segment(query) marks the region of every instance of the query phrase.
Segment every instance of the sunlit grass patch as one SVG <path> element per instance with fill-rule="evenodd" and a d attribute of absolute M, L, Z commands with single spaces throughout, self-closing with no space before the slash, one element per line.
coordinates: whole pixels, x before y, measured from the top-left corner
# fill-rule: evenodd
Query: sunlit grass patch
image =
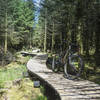
<path fill-rule="evenodd" d="M 91 75 L 89 78 L 89 80 L 94 82 L 98 84 L 100 84 L 100 74 L 98 75 Z"/>
<path fill-rule="evenodd" d="M 11 81 L 19 78 L 23 78 L 23 77 L 22 73 L 27 71 L 26 66 L 27 61 L 31 58 L 29 57 L 23 57 L 20 53 L 16 53 L 15 56 L 15 61 L 14 61 L 7 65 L 3 67 L 0 67 L 0 81 L 4 82 L 9 81 Z"/>
<path fill-rule="evenodd" d="M 40 88 L 34 88 L 33 83 L 28 77 L 27 79 L 25 79 L 21 80 L 21 81 L 20 85 L 16 85 L 12 86 L 12 88 L 7 92 L 7 96 L 8 96 L 10 100 L 48 100 L 46 98 L 41 91 Z"/>
<path fill-rule="evenodd" d="M 0 89 L 5 87 L 5 85 L 3 81 L 1 79 L 0 81 Z"/>
<path fill-rule="evenodd" d="M 48 99 L 44 96 L 39 96 L 35 99 L 32 100 L 46 100 Z"/>
<path fill-rule="evenodd" d="M 27 61 L 30 59 L 30 56 L 23 57 L 22 54 L 21 56 L 19 52 L 17 55 L 16 53 L 16 57 L 15 61 L 14 61 L 11 63 L 3 67 L 0 67 L 0 90 L 1 88 L 0 95 L 0 100 L 4 100 L 5 98 L 5 97 L 9 99 L 10 100 L 47 100 L 47 98 L 46 98 L 41 90 L 41 88 L 34 88 L 33 81 L 32 82 L 29 78 L 25 78 L 24 75 L 27 71 L 26 66 Z M 5 91 L 2 90 L 4 89 Z"/>
<path fill-rule="evenodd" d="M 85 67 L 84 72 L 86 76 L 85 75 L 85 79 L 90 80 L 88 81 L 92 81 L 98 84 L 100 84 L 100 67 L 98 67 L 95 71 L 94 69 L 94 65 L 96 64 L 92 64 L 92 65 L 89 63 L 85 63 Z"/>
<path fill-rule="evenodd" d="M 23 65 L 17 66 L 19 65 L 16 66 L 12 68 L 12 66 L 10 69 L 10 67 L 6 69 L 1 69 L 0 72 L 0 81 L 6 82 L 7 81 L 11 81 L 19 78 L 23 78 L 22 72 L 26 72 L 27 71 L 25 66 Z"/>

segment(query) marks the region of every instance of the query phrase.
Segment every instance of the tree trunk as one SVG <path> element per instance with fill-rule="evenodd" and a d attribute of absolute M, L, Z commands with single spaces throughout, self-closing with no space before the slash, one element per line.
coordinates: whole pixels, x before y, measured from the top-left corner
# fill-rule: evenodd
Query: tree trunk
<path fill-rule="evenodd" d="M 32 33 L 31 28 L 29 33 L 30 35 L 30 40 L 29 45 L 30 43 L 30 49 L 32 49 Z"/>
<path fill-rule="evenodd" d="M 5 46 L 4 51 L 6 55 L 7 52 L 7 35 L 8 37 L 7 30 L 7 10 L 6 8 L 6 12 L 5 21 Z"/>
<path fill-rule="evenodd" d="M 54 20 L 53 23 L 53 28 L 52 39 L 52 54 L 54 51 L 55 39 L 54 29 L 55 25 L 54 27 Z"/>
<path fill-rule="evenodd" d="M 95 40 L 95 47 L 96 45 L 95 52 L 95 58 L 96 66 L 100 66 L 100 38 L 99 29 L 98 27 L 98 32 L 96 33 Z M 96 69 L 95 67 L 94 69 Z"/>
<path fill-rule="evenodd" d="M 47 46 L 47 19 L 46 18 L 47 14 L 47 10 L 46 8 L 45 15 L 45 29 L 44 42 L 44 52 L 46 52 Z"/>

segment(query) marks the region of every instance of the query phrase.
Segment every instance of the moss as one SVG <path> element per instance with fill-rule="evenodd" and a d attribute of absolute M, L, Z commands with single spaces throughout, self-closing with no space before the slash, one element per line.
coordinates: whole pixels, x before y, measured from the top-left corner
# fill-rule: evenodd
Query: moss
<path fill-rule="evenodd" d="M 19 78 L 23 78 L 22 72 L 25 72 L 26 71 L 26 67 L 23 65 L 19 65 L 21 66 L 16 65 L 15 67 L 10 67 L 12 68 L 8 67 L 10 68 L 0 70 L 0 79 L 5 82 L 7 81 L 14 80 Z"/>
<path fill-rule="evenodd" d="M 5 90 L 7 87 L 7 90 L 2 92 L 1 90 L 0 95 L 0 100 L 5 100 L 3 99 L 8 98 L 10 100 L 47 100 L 45 96 L 43 94 L 40 88 L 34 88 L 33 83 L 29 78 L 24 78 L 22 73 L 24 72 L 28 72 L 27 71 L 25 63 L 31 58 L 27 56 L 28 57 L 25 57 L 21 56 L 18 52 L 16 55 L 16 60 L 13 62 L 2 68 L 1 66 L 0 71 L 0 88 L 4 88 Z M 22 79 L 21 80 L 18 84 L 14 84 L 18 79 Z"/>
<path fill-rule="evenodd" d="M 1 79 L 0 82 L 0 90 L 2 87 L 3 89 L 5 85 L 3 81 Z"/>
<path fill-rule="evenodd" d="M 38 97 L 42 97 L 43 98 L 44 97 L 41 91 L 40 92 L 40 88 L 34 88 L 33 86 L 33 82 L 29 79 L 23 79 L 20 85 L 13 86 L 8 92 L 7 95 L 8 96 L 10 100 L 38 100 Z M 42 100 L 41 98 L 40 100 Z"/>
<path fill-rule="evenodd" d="M 85 66 L 83 78 L 84 78 L 90 81 L 94 82 L 98 84 L 100 84 L 100 67 L 97 67 L 96 71 L 95 69 L 94 71 L 94 66 L 90 66 L 92 65 L 89 63 L 85 63 Z"/>

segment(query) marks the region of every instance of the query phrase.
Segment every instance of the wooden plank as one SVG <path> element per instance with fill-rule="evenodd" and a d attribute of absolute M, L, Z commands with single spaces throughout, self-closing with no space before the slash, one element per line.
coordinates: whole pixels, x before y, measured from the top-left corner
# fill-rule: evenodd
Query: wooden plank
<path fill-rule="evenodd" d="M 51 70 L 46 67 L 45 63 L 42 63 L 40 63 L 44 61 L 45 62 L 45 59 L 47 58 L 43 59 L 45 58 L 42 58 L 47 56 L 43 56 L 43 54 L 41 54 L 39 55 L 34 58 L 29 60 L 27 64 L 27 66 L 28 70 L 37 75 L 50 85 L 57 91 L 61 98 L 61 100 L 93 100 L 91 99 L 96 100 L 100 100 L 100 85 L 96 84 L 93 82 L 92 82 L 85 80 L 81 80 L 81 79 L 77 81 L 65 79 L 63 76 L 63 74 L 55 73 L 51 71 Z"/>

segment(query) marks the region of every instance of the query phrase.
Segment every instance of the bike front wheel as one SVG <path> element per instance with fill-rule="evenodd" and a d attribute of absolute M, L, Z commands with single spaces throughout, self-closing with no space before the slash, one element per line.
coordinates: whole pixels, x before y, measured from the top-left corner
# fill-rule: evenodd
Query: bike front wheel
<path fill-rule="evenodd" d="M 82 58 L 78 55 L 72 55 L 67 58 L 69 58 L 64 67 L 64 71 L 66 76 L 69 77 L 74 77 L 75 78 L 81 76 L 82 73 L 84 68 L 84 63 Z"/>

